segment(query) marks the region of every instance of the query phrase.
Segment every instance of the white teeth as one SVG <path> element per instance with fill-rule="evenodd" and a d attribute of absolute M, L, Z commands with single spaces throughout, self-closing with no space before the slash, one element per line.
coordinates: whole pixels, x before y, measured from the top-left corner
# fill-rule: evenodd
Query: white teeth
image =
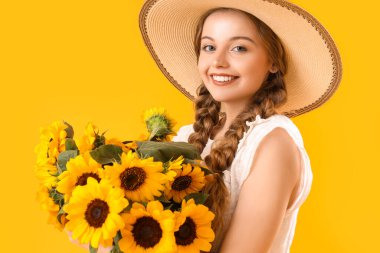
<path fill-rule="evenodd" d="M 230 77 L 224 76 L 217 76 L 213 75 L 212 78 L 217 81 L 220 82 L 225 82 L 230 81 L 235 78 L 235 77 L 228 76 Z"/>

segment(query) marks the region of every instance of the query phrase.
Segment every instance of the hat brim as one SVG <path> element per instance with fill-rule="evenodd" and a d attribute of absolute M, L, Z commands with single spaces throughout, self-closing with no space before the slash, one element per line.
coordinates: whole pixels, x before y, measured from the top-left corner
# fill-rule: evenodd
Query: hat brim
<path fill-rule="evenodd" d="M 276 111 L 291 117 L 305 113 L 318 107 L 328 100 L 336 90 L 342 78 L 342 64 L 338 50 L 333 40 L 325 28 L 310 14 L 301 8 L 291 3 L 280 0 L 241 0 L 237 1 L 223 0 L 147 0 L 140 12 L 140 30 L 146 46 L 160 69 L 172 84 L 190 99 L 194 100 L 196 93 L 196 89 L 202 82 L 198 69 L 193 44 L 196 26 L 203 13 L 210 9 L 218 7 L 228 7 L 242 10 L 252 14 L 268 25 L 278 36 L 282 41 L 289 57 L 288 72 L 284 77 L 288 95 L 287 102 Z"/>

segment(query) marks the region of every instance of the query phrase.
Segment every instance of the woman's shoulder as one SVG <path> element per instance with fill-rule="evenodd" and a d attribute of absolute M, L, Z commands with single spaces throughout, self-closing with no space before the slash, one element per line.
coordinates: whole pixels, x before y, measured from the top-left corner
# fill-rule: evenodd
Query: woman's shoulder
<path fill-rule="evenodd" d="M 256 138 L 259 136 L 263 137 L 273 131 L 274 129 L 279 128 L 285 129 L 287 132 L 298 145 L 303 146 L 303 141 L 302 136 L 298 128 L 290 118 L 284 115 L 280 114 L 275 114 L 267 118 L 261 118 L 259 114 L 254 121 L 247 121 L 246 124 L 250 127 L 246 134 L 248 135 L 247 138 Z"/>
<path fill-rule="evenodd" d="M 247 121 L 246 124 L 249 125 L 254 125 L 267 124 L 265 125 L 271 124 L 282 123 L 287 124 L 291 124 L 293 123 L 291 119 L 288 117 L 282 114 L 274 114 L 266 118 L 263 118 L 259 115 L 257 115 L 255 120 L 253 121 Z"/>
<path fill-rule="evenodd" d="M 255 160 L 266 152 L 266 157 L 273 157 L 280 158 L 280 156 L 274 152 L 280 153 L 284 150 L 287 151 L 282 153 L 284 160 L 291 161 L 292 165 L 297 163 L 300 154 L 302 158 L 303 169 L 307 170 L 307 174 L 311 177 L 310 161 L 306 151 L 303 145 L 302 137 L 297 127 L 290 118 L 284 115 L 276 114 L 264 119 L 259 116 L 253 121 L 246 123 L 252 127 L 250 127 L 240 142 L 238 147 L 238 151 L 234 161 L 234 168 L 231 176 L 237 183 L 237 185 L 241 186 L 247 177 Z M 298 174 L 301 167 L 297 166 L 293 166 L 293 175 Z M 273 159 L 264 159 L 272 162 Z M 256 155 L 257 151 L 260 155 Z"/>

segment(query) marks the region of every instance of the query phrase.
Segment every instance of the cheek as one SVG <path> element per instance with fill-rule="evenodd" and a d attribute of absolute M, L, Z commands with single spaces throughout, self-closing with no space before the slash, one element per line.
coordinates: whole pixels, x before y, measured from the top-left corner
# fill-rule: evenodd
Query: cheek
<path fill-rule="evenodd" d="M 242 73 L 250 79 L 261 80 L 265 78 L 266 74 L 269 69 L 268 64 L 264 59 L 250 59 L 239 64 L 239 66 L 242 71 Z"/>
<path fill-rule="evenodd" d="M 198 70 L 201 75 L 205 75 L 207 71 L 207 66 L 206 62 L 200 59 L 198 63 Z"/>

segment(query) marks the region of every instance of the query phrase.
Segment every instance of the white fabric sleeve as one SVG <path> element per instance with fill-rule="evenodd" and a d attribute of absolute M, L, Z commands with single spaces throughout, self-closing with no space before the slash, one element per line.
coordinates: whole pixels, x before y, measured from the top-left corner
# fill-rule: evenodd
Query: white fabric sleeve
<path fill-rule="evenodd" d="M 181 126 L 177 133 L 177 135 L 173 137 L 172 141 L 175 142 L 188 142 L 188 138 L 193 131 L 193 125 L 192 124 Z"/>

